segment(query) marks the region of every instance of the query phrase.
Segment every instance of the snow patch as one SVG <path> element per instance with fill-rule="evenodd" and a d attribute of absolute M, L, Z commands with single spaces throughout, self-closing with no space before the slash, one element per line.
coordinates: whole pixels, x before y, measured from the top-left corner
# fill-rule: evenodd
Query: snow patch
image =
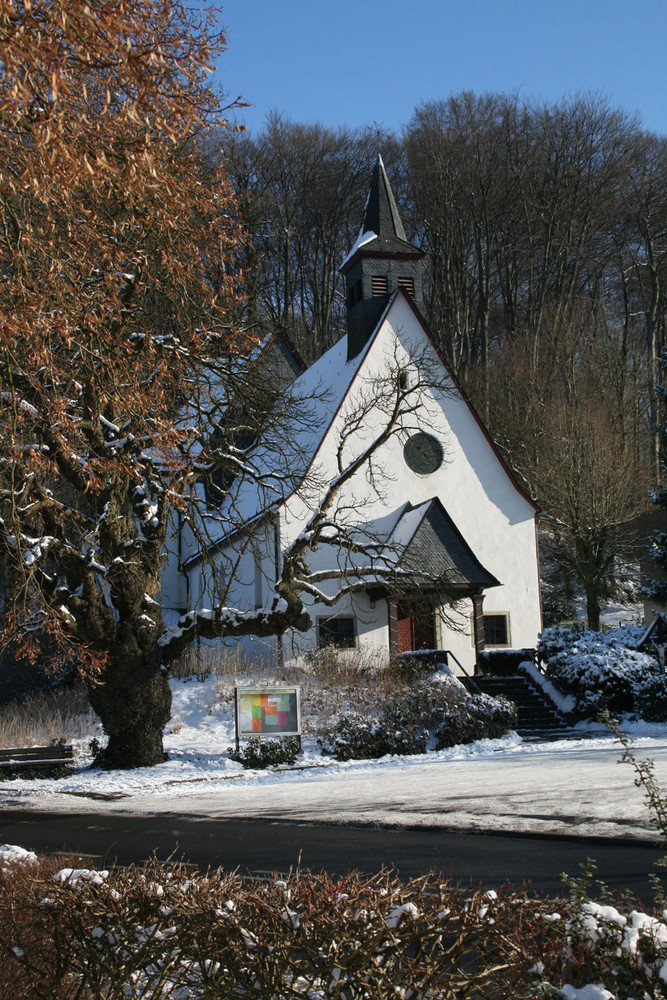
<path fill-rule="evenodd" d="M 37 858 L 36 854 L 19 846 L 4 844 L 0 846 L 0 866 L 5 867 L 12 865 L 29 865 L 37 863 Z"/>

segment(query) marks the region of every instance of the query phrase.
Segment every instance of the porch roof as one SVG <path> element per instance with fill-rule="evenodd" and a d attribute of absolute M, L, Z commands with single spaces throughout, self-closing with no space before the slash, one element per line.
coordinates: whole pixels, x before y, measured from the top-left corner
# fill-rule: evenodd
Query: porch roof
<path fill-rule="evenodd" d="M 397 545 L 404 548 L 399 562 L 402 569 L 431 578 L 436 582 L 472 593 L 499 586 L 500 582 L 482 565 L 437 497 L 435 497 L 416 507 L 408 505 L 397 523 L 392 536 Z"/>

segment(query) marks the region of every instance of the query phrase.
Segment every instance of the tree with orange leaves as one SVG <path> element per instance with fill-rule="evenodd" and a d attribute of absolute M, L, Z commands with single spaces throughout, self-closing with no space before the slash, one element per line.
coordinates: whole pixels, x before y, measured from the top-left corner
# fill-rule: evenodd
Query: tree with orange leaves
<path fill-rule="evenodd" d="M 0 427 L 0 553 L 17 575 L 4 631 L 24 638 L 48 631 L 74 656 L 109 740 L 98 761 L 108 767 L 150 766 L 163 760 L 162 730 L 171 713 L 168 667 L 196 637 L 270 636 L 311 625 L 301 594 L 332 607 L 342 595 L 374 585 L 414 588 L 426 579 L 420 568 L 403 568 L 387 540 L 373 535 L 346 491 L 353 479 L 381 496 L 386 474 L 377 453 L 392 436 L 401 436 L 430 390 L 446 391 L 439 364 L 430 374 L 430 358 L 412 359 L 421 374 L 407 382 L 398 355 L 387 359 L 387 378 L 375 378 L 343 422 L 333 481 L 303 464 L 296 424 L 312 429 L 312 400 L 284 390 L 283 375 L 266 365 L 240 324 L 242 292 L 238 261 L 243 241 L 228 180 L 202 155 L 209 129 L 219 123 L 218 100 L 206 82 L 209 66 L 225 42 L 214 22 L 177 0 L 0 0 Z M 166 543 L 179 518 L 188 520 L 203 559 L 213 572 L 219 539 L 207 533 L 216 516 L 201 480 L 224 496 L 217 521 L 229 537 L 250 537 L 272 506 L 298 489 L 308 506 L 304 528 L 282 554 L 269 606 L 249 611 L 227 606 L 218 573 L 211 608 L 195 608 L 167 623 L 159 600 Z M 234 478 L 262 498 L 255 518 L 227 486 Z M 331 546 L 337 553 L 329 568 L 309 568 L 309 555 L 320 546 Z M 377 429 L 369 441 L 366 423 Z"/>
<path fill-rule="evenodd" d="M 224 468 L 231 461 L 228 434 L 210 432 L 225 393 L 238 398 L 242 385 L 231 387 L 236 360 L 251 344 L 234 323 L 241 294 L 234 257 L 243 237 L 234 218 L 232 193 L 223 173 L 213 177 L 200 154 L 202 138 L 219 119 L 219 100 L 206 82 L 212 62 L 225 43 L 211 15 L 199 15 L 177 0 L 0 0 L 0 309 L 0 543 L 19 576 L 6 628 L 24 636 L 47 629 L 72 650 L 109 739 L 101 762 L 116 767 L 151 765 L 163 759 L 162 729 L 169 717 L 171 701 L 165 665 L 174 653 L 159 644 L 164 625 L 158 599 L 163 548 L 173 511 L 184 509 L 190 489 L 204 469 Z M 196 394 L 205 410 L 202 386 L 216 382 L 207 423 L 189 418 L 185 403 Z M 281 601 L 278 628 L 303 621 L 301 603 Z M 220 630 L 227 634 L 250 627 L 229 615 Z"/>

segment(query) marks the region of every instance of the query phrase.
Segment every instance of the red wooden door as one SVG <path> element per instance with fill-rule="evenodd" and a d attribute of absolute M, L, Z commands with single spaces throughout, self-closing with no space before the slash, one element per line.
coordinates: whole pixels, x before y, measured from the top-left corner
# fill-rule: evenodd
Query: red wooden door
<path fill-rule="evenodd" d="M 414 622 L 411 613 L 411 609 L 405 605 L 399 603 L 397 607 L 397 637 L 398 653 L 400 654 L 414 649 Z"/>
<path fill-rule="evenodd" d="M 436 647 L 435 636 L 434 609 L 428 600 L 420 602 L 406 602 L 397 604 L 397 637 L 398 653 L 423 649 L 432 649 Z"/>
<path fill-rule="evenodd" d="M 414 649 L 418 650 L 423 649 L 427 649 L 431 650 L 436 648 L 434 621 L 434 608 L 429 604 L 425 603 L 417 606 L 415 609 L 414 622 Z"/>

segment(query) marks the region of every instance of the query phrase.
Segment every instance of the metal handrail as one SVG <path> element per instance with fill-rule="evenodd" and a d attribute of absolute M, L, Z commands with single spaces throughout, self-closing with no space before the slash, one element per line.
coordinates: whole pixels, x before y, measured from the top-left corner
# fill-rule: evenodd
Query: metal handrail
<path fill-rule="evenodd" d="M 469 681 L 476 694 L 481 694 L 483 693 L 472 676 L 454 654 L 449 650 L 445 650 L 448 660 L 450 656 L 458 666 L 464 675 Z"/>

